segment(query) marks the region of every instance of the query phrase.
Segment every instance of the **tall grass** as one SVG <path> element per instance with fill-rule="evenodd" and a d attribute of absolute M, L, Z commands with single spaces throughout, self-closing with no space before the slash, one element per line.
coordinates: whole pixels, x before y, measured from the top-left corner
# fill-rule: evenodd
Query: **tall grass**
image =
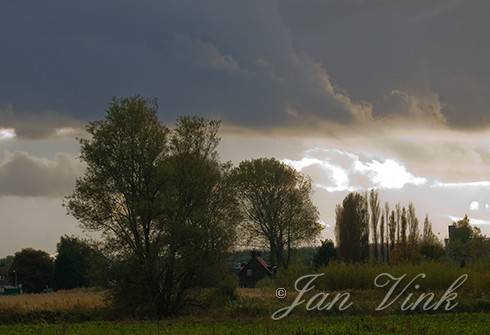
<path fill-rule="evenodd" d="M 404 283 L 421 273 L 425 274 L 426 278 L 421 278 L 416 282 L 421 285 L 421 289 L 428 290 L 445 290 L 459 277 L 464 274 L 468 274 L 468 279 L 461 288 L 462 290 L 469 291 L 476 294 L 490 294 L 490 262 L 472 264 L 463 268 L 456 266 L 452 263 L 432 262 L 418 264 L 398 264 L 393 266 L 386 264 L 353 264 L 333 263 L 325 267 L 316 270 L 300 264 L 291 266 L 286 270 L 280 270 L 276 281 L 264 281 L 260 286 L 270 286 L 294 288 L 295 281 L 300 277 L 307 274 L 321 273 L 324 275 L 318 278 L 315 284 L 316 288 L 323 290 L 333 291 L 346 290 L 364 290 L 375 289 L 374 282 L 375 278 L 380 274 L 385 273 L 389 273 L 397 277 L 405 275 Z"/>
<path fill-rule="evenodd" d="M 95 290 L 87 289 L 82 289 L 80 290 L 58 291 L 58 292 L 43 294 L 29 294 L 13 296 L 0 296 L 0 312 L 9 311 L 14 311 L 18 313 L 28 313 L 38 311 L 50 311 L 55 312 L 60 311 L 64 311 L 77 308 L 80 309 L 97 309 L 106 307 L 107 303 L 103 293 Z"/>
<path fill-rule="evenodd" d="M 105 312 L 108 307 L 108 302 L 103 292 L 90 289 L 80 289 L 78 290 L 60 291 L 52 293 L 40 294 L 29 294 L 14 296 L 0 296 L 0 323 L 52 321 L 59 319 L 79 321 L 96 318 Z"/>

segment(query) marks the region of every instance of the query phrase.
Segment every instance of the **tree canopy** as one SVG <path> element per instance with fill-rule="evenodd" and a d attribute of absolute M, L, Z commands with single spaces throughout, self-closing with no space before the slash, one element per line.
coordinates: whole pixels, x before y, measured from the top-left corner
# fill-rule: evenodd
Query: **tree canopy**
<path fill-rule="evenodd" d="M 337 244 L 340 258 L 346 262 L 357 262 L 366 261 L 369 256 L 369 216 L 367 195 L 356 193 L 349 193 L 340 205 L 336 206 L 336 224 L 335 231 Z"/>
<path fill-rule="evenodd" d="M 22 285 L 23 291 L 27 293 L 39 293 L 48 288 L 52 288 L 54 265 L 53 260 L 49 254 L 43 251 L 28 248 L 16 253 L 11 268 L 12 275 L 16 278 L 17 283 Z"/>
<path fill-rule="evenodd" d="M 104 286 L 105 269 L 107 266 L 107 261 L 103 254 L 93 245 L 87 241 L 71 236 L 62 236 L 57 246 L 57 255 L 54 263 L 55 267 L 54 274 L 54 285 L 56 289 L 70 289 L 84 287 Z"/>
<path fill-rule="evenodd" d="M 117 98 L 112 101 L 105 119 L 90 123 L 87 128 L 90 138 L 81 140 L 81 158 L 88 165 L 85 173 L 77 182 L 73 194 L 67 198 L 66 205 L 70 214 L 77 218 L 85 229 L 101 232 L 104 242 L 121 261 L 120 272 L 116 284 L 115 299 L 130 310 L 143 310 L 160 315 L 175 313 L 190 300 L 189 288 L 208 284 L 218 272 L 211 270 L 223 264 L 225 252 L 232 246 L 235 236 L 234 226 L 238 221 L 238 208 L 229 179 L 229 165 L 220 163 L 217 153 L 219 122 L 195 117 L 185 117 L 178 119 L 174 129 L 168 128 L 157 119 L 157 102 L 137 96 L 126 98 Z"/>
<path fill-rule="evenodd" d="M 322 229 L 319 220 L 318 210 L 313 204 L 310 197 L 312 192 L 311 181 L 289 166 L 273 158 L 260 158 L 241 162 L 233 172 L 233 181 L 238 193 L 240 204 L 244 214 L 244 219 L 240 231 L 242 238 L 247 244 L 251 243 L 260 246 L 265 246 L 270 249 L 271 261 L 275 265 L 287 267 L 290 261 L 292 248 L 315 239 Z"/>

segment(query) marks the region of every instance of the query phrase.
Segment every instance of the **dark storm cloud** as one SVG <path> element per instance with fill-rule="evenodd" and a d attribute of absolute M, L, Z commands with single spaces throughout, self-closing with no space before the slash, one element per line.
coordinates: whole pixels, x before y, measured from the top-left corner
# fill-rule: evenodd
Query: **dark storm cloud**
<path fill-rule="evenodd" d="M 36 2 L 19 1 L 4 3 L 0 12 L 0 39 L 3 51 L 0 67 L 0 102 L 13 105 L 17 110 L 54 110 L 84 120 L 100 117 L 111 96 L 139 93 L 158 97 L 164 118 L 170 120 L 181 114 L 199 114 L 221 118 L 231 123 L 248 126 L 267 126 L 297 119 L 304 115 L 315 115 L 344 122 L 352 119 L 357 107 L 349 98 L 335 91 L 324 69 L 307 55 L 293 47 L 290 34 L 274 1 L 166 1 L 162 2 L 144 1 L 135 2 L 110 0 L 74 2 L 58 1 Z"/>
<path fill-rule="evenodd" d="M 170 121 L 183 114 L 196 114 L 220 118 L 230 124 L 249 127 L 282 126 L 320 120 L 347 123 L 353 120 L 370 119 L 373 104 L 375 117 L 401 113 L 393 108 L 402 105 L 402 114 L 410 118 L 421 113 L 407 107 L 407 100 L 431 98 L 437 105 L 429 107 L 429 115 L 456 125 L 481 125 L 490 120 L 487 110 L 490 84 L 488 41 L 485 34 L 489 27 L 487 2 L 469 1 L 411 2 L 367 1 L 193 1 L 181 0 L 156 2 L 147 0 L 23 1 L 3 2 L 0 9 L 0 43 L 2 50 L 0 61 L 0 105 L 11 105 L 18 111 L 52 111 L 83 121 L 100 118 L 112 96 L 140 94 L 159 98 L 163 119 Z"/>
<path fill-rule="evenodd" d="M 490 30 L 490 2 L 481 0 L 391 1 L 387 0 L 379 1 L 307 1 L 308 5 L 294 0 L 284 0 L 280 9 L 290 30 L 296 47 L 311 55 L 327 69 L 337 84 L 345 88 L 354 99 L 363 99 L 373 103 L 376 116 L 399 112 L 385 105 L 385 100 L 391 96 L 393 91 L 402 91 L 411 95 L 438 96 L 449 125 L 454 127 L 487 126 L 490 121 L 489 107 L 490 103 L 490 43 L 487 35 Z"/>

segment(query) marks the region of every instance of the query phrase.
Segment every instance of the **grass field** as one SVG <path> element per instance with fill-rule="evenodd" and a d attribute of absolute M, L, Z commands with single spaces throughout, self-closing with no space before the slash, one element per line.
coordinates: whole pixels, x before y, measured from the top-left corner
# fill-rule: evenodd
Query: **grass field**
<path fill-rule="evenodd" d="M 396 309 L 381 314 L 373 309 L 385 294 L 381 291 L 368 288 L 352 290 L 354 306 L 345 312 L 306 311 L 305 307 L 300 307 L 291 315 L 282 321 L 271 321 L 270 315 L 279 308 L 289 305 L 295 297 L 295 293 L 289 288 L 286 299 L 276 299 L 274 285 L 281 285 L 280 280 L 273 284 L 254 289 L 237 289 L 237 300 L 209 300 L 209 304 L 185 311 L 180 317 L 157 322 L 143 321 L 123 321 L 127 318 L 112 311 L 104 291 L 86 289 L 35 295 L 7 296 L 0 297 L 0 335 L 23 334 L 40 335 L 73 335 L 122 334 L 146 335 L 159 334 L 192 335 L 257 335 L 264 334 L 272 335 L 373 334 L 442 334 L 490 334 L 490 298 L 486 291 L 476 290 L 472 287 L 462 291 L 458 313 L 444 314 L 413 314 L 409 315 Z M 349 282 L 349 286 L 356 286 Z"/>
<path fill-rule="evenodd" d="M 26 313 L 46 311 L 58 312 L 67 311 L 74 309 L 96 309 L 105 307 L 107 303 L 105 298 L 102 292 L 90 289 L 76 289 L 78 290 L 60 291 L 44 294 L 29 294 L 14 296 L 4 296 L 0 297 L 0 313 L 5 313 L 8 311 L 15 311 L 18 313 Z"/>
<path fill-rule="evenodd" d="M 342 316 L 296 320 L 274 321 L 263 319 L 253 319 L 237 321 L 226 321 L 220 322 L 179 320 L 155 322 L 91 322 L 75 324 L 43 325 L 24 325 L 0 326 L 0 334 L 5 335 L 96 335 L 100 334 L 109 335 L 123 334 L 146 335 L 161 334 L 184 335 L 290 335 L 314 335 L 333 334 L 337 335 L 346 334 L 354 335 L 359 334 L 398 334 L 422 335 L 437 334 L 490 334 L 490 314 L 475 313 L 473 314 L 384 316 L 376 317 Z"/>
<path fill-rule="evenodd" d="M 76 289 L 78 290 L 60 291 L 44 294 L 27 294 L 16 296 L 0 296 L 0 325 L 5 324 L 46 322 L 71 321 L 75 322 L 79 321 L 98 320 L 102 317 L 107 309 L 108 303 L 104 292 L 92 289 Z"/>

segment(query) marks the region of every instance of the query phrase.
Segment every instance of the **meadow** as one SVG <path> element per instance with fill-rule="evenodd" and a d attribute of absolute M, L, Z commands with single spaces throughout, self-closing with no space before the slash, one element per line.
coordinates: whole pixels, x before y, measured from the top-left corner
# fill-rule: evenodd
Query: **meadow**
<path fill-rule="evenodd" d="M 315 290 L 311 292 L 310 296 L 320 291 L 333 292 L 350 291 L 355 305 L 347 311 L 308 311 L 303 307 L 299 307 L 284 320 L 272 321 L 270 317 L 273 312 L 292 303 L 297 295 L 293 288 L 295 279 L 306 273 L 314 273 L 311 268 L 299 265 L 289 267 L 288 271 L 280 271 L 276 280 L 262 280 L 256 288 L 235 288 L 235 297 L 221 296 L 213 289 L 202 290 L 199 295 L 202 302 L 182 312 L 179 316 L 161 321 L 146 321 L 123 316 L 111 309 L 108 292 L 94 289 L 81 289 L 43 294 L 0 297 L 0 335 L 17 334 L 87 334 L 215 334 L 290 334 L 294 335 L 353 334 L 490 334 L 490 266 L 486 264 L 473 264 L 463 269 L 447 263 L 425 263 L 417 265 L 400 265 L 394 266 L 366 264 L 347 265 L 343 264 L 332 264 L 315 272 L 324 273 Z M 432 291 L 439 295 L 461 274 L 469 274 L 469 279 L 459 291 L 459 305 L 454 312 L 447 314 L 442 311 L 428 313 L 416 311 L 409 314 L 401 311 L 399 303 L 382 312 L 375 312 L 375 307 L 382 299 L 385 293 L 382 289 L 376 289 L 372 283 L 376 274 L 387 272 L 397 275 L 406 273 L 409 277 L 418 273 L 426 273 L 427 277 L 423 285 L 423 291 Z M 277 287 L 287 288 L 287 296 L 281 300 L 275 296 Z"/>
<path fill-rule="evenodd" d="M 217 322 L 211 321 L 200 321 L 178 320 L 155 322 L 92 322 L 73 324 L 43 325 L 44 324 L 30 325 L 0 326 L 0 335 L 95 335 L 99 334 L 110 335 L 151 335 L 155 334 L 190 335 L 281 335 L 322 335 L 326 334 L 339 335 L 347 334 L 351 335 L 364 334 L 371 335 L 396 334 L 400 335 L 409 334 L 425 335 L 454 334 L 490 334 L 490 319 L 487 314 L 463 314 L 453 315 L 410 315 L 374 317 L 370 316 L 337 316 L 314 319 L 291 320 L 276 322 L 264 319 L 260 320 L 250 319 Z"/>

